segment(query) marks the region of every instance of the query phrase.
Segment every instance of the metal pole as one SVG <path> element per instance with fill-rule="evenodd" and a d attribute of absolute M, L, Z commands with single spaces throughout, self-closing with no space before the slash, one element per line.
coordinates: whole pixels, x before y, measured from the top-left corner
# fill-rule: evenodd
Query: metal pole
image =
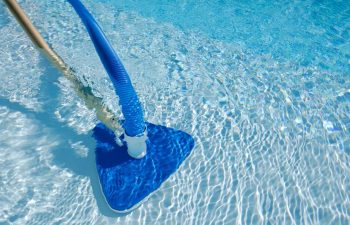
<path fill-rule="evenodd" d="M 53 62 L 55 66 L 59 68 L 67 79 L 70 80 L 73 85 L 74 89 L 79 97 L 83 99 L 86 106 L 90 109 L 95 109 L 96 115 L 98 119 L 102 122 L 110 129 L 114 131 L 121 130 L 121 128 L 116 117 L 112 111 L 107 107 L 103 103 L 101 98 L 94 96 L 92 92 L 90 87 L 84 86 L 82 82 L 78 79 L 74 72 L 63 60 L 47 43 L 33 24 L 27 16 L 16 0 L 4 0 L 5 3 L 14 16 L 25 31 L 32 41 L 39 49 L 42 52 Z"/>

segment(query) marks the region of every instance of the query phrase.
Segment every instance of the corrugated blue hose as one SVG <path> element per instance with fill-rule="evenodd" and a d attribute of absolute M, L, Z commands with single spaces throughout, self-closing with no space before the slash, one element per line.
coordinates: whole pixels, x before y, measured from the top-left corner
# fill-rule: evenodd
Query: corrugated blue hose
<path fill-rule="evenodd" d="M 96 50 L 114 86 L 116 93 L 119 97 L 119 101 L 125 120 L 123 124 L 125 131 L 128 136 L 136 136 L 143 133 L 145 129 L 145 125 L 142 107 L 125 68 L 100 27 L 89 12 L 79 0 L 68 0 L 82 20 L 92 40 Z"/>

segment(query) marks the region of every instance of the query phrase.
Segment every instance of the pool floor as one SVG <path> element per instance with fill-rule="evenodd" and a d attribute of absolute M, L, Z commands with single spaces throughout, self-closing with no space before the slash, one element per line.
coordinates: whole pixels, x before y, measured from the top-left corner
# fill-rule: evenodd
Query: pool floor
<path fill-rule="evenodd" d="M 0 206 L 0 224 L 243 224 L 350 224 L 350 5 L 338 1 L 333 3 L 308 1 L 287 3 L 262 1 L 255 2 L 217 1 L 210 3 L 190 1 L 170 1 L 166 3 L 154 0 L 147 3 L 139 1 L 101 1 L 83 0 L 100 23 L 128 70 L 143 107 L 146 121 L 183 130 L 194 136 L 196 144 L 190 156 L 160 189 L 138 208 L 128 214 L 117 214 L 110 210 L 101 193 L 95 166 L 95 143 L 91 131 L 98 122 L 93 111 L 88 109 L 75 93 L 70 84 L 34 47 L 1 1 L 0 4 Z M 121 111 L 110 82 L 79 19 L 66 1 L 18 1 L 53 48 L 75 70 L 78 77 L 119 116 Z"/>

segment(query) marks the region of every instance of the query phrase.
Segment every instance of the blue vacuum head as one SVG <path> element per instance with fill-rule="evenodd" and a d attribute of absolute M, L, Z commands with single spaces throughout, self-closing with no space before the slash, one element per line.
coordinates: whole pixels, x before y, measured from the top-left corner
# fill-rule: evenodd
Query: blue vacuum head
<path fill-rule="evenodd" d="M 96 159 L 97 169 L 103 193 L 110 207 L 119 212 L 131 210 L 150 194 L 160 187 L 163 182 L 173 173 L 175 172 L 190 153 L 194 146 L 194 140 L 190 135 L 184 132 L 163 126 L 146 123 L 148 135 L 147 148 L 147 155 L 141 159 L 135 159 L 129 156 L 125 144 L 121 147 L 116 144 L 114 132 L 100 122 L 93 130 L 93 134 L 97 142 L 96 153 Z M 124 138 L 122 134 L 121 141 Z"/>

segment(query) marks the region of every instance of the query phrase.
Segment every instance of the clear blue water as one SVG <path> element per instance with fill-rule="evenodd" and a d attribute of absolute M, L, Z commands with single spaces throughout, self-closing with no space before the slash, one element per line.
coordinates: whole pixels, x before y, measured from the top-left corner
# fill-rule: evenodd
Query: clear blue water
<path fill-rule="evenodd" d="M 102 1 L 84 0 L 86 5 L 100 22 L 129 71 L 145 110 L 145 116 L 148 121 L 180 129 L 192 134 L 196 140 L 196 147 L 186 162 L 159 190 L 137 209 L 126 215 L 115 214 L 109 210 L 100 191 L 94 161 L 94 142 L 90 132 L 97 122 L 94 113 L 86 108 L 76 95 L 69 84 L 33 46 L 0 1 L 0 202 L 0 224 L 350 224 L 350 5 L 345 1 L 210 1 Z M 79 19 L 65 1 L 32 1 L 22 0 L 21 4 L 48 41 L 84 82 L 90 85 L 96 95 L 103 97 L 105 103 L 120 114 L 117 100 L 89 39 Z"/>

